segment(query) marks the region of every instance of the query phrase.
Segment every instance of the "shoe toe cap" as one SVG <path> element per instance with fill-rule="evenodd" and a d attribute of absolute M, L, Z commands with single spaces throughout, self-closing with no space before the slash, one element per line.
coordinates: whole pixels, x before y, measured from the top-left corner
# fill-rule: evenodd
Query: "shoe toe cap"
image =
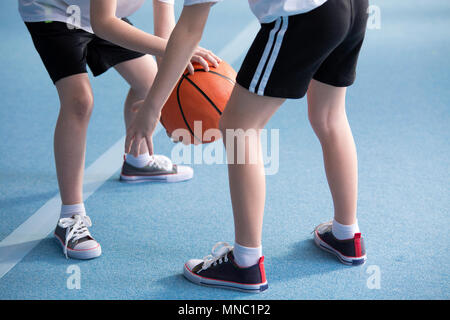
<path fill-rule="evenodd" d="M 177 172 L 180 174 L 188 175 L 193 176 L 194 171 L 192 167 L 188 166 L 181 165 L 177 165 Z"/>
<path fill-rule="evenodd" d="M 93 250 L 98 248 L 99 247 L 99 243 L 97 241 L 93 240 L 86 240 L 88 241 L 84 241 L 75 245 L 74 250 L 79 251 Z"/>
<path fill-rule="evenodd" d="M 186 262 L 186 266 L 192 271 L 196 266 L 203 262 L 203 260 L 197 259 L 192 259 Z"/>

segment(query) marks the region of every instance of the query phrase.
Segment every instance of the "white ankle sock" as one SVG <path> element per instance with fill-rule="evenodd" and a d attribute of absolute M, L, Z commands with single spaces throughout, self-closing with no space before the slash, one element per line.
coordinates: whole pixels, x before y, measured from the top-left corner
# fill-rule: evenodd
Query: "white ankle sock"
<path fill-rule="evenodd" d="M 262 255 L 262 246 L 261 246 L 254 248 L 242 246 L 237 243 L 235 243 L 233 251 L 233 256 L 234 254 L 235 261 L 239 266 L 244 267 L 249 267 L 254 265 L 258 263 L 259 260 Z"/>
<path fill-rule="evenodd" d="M 60 218 L 67 218 L 71 217 L 75 214 L 86 215 L 85 207 L 83 201 L 82 203 L 70 205 L 62 205 L 61 207 Z"/>
<path fill-rule="evenodd" d="M 354 234 L 360 232 L 357 220 L 355 224 L 349 225 L 344 225 L 339 223 L 335 220 L 333 218 L 332 231 L 333 235 L 339 240 L 350 239 L 354 238 Z"/>
<path fill-rule="evenodd" d="M 150 154 L 147 152 L 148 153 L 141 154 L 137 157 L 135 157 L 131 154 L 127 154 L 126 157 L 126 162 L 131 165 L 138 168 L 142 168 L 144 167 L 150 162 L 151 158 Z"/>

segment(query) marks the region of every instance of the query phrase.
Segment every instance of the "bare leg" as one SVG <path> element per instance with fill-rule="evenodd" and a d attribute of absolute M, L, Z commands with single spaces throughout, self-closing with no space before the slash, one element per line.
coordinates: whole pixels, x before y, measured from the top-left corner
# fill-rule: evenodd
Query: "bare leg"
<path fill-rule="evenodd" d="M 356 223 L 357 189 L 357 160 L 356 149 L 352 134 L 347 118 L 345 108 L 345 102 L 346 88 L 339 88 L 328 85 L 312 80 L 308 90 L 308 112 L 311 125 L 320 141 L 322 146 L 325 169 L 334 204 L 335 221 L 345 225 L 350 225 Z"/>
<path fill-rule="evenodd" d="M 55 130 L 54 143 L 55 160 L 62 203 L 66 205 L 80 203 L 83 201 L 82 194 L 83 178 L 85 158 L 86 136 L 88 124 L 93 107 L 93 98 L 92 91 L 87 73 L 84 73 L 71 76 L 60 80 L 55 84 L 58 91 L 61 105 L 60 111 Z"/>
<path fill-rule="evenodd" d="M 124 111 L 124 116 L 126 128 L 130 125 L 136 113 L 132 110 L 132 106 L 137 102 L 145 98 L 152 85 L 157 72 L 157 66 L 155 60 L 150 56 L 147 55 L 142 57 L 124 62 L 115 66 L 115 68 L 123 78 L 127 81 L 130 86 L 129 92 L 125 102 Z M 147 145 L 143 142 L 140 146 L 140 154 L 148 153 Z"/>
<path fill-rule="evenodd" d="M 260 131 L 265 125 L 278 108 L 284 101 L 284 99 L 258 96 L 237 85 L 236 86 L 220 121 L 220 128 L 224 138 L 224 142 L 227 149 L 227 154 L 231 151 L 228 146 L 230 142 L 226 138 L 226 130 L 229 129 L 235 130 L 240 129 L 246 130 L 251 129 L 257 129 L 257 140 L 252 142 L 250 138 L 245 145 L 246 160 L 251 153 L 257 154 L 257 159 L 256 163 L 233 164 L 228 164 L 230 190 L 234 215 L 235 229 L 235 241 L 241 245 L 248 247 L 259 247 L 261 244 L 261 238 L 265 199 L 265 179 L 263 159 L 261 154 Z M 237 155 L 234 151 L 234 163 L 237 163 Z"/>

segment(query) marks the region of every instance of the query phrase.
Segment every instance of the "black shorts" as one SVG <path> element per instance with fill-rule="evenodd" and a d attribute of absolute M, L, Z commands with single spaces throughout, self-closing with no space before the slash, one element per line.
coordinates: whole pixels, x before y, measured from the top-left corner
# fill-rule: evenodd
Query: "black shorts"
<path fill-rule="evenodd" d="M 69 29 L 66 23 L 53 21 L 49 23 L 43 22 L 27 22 L 25 23 L 31 35 L 34 45 L 38 52 L 50 76 L 54 83 L 63 78 L 73 75 L 87 72 L 86 65 L 87 64 L 95 77 L 105 72 L 110 68 L 120 63 L 144 56 L 144 54 L 120 47 L 93 34 L 81 29 Z M 131 24 L 127 19 L 122 19 L 127 22 Z"/>
<path fill-rule="evenodd" d="M 286 98 L 302 98 L 306 93 L 311 79 L 315 79 L 321 82 L 338 87 L 347 87 L 355 81 L 355 72 L 359 53 L 364 39 L 368 15 L 368 0 L 329 0 L 321 6 L 309 12 L 292 16 L 280 17 L 274 22 L 263 24 L 246 56 L 237 77 L 237 83 L 250 91 L 259 95 Z"/>

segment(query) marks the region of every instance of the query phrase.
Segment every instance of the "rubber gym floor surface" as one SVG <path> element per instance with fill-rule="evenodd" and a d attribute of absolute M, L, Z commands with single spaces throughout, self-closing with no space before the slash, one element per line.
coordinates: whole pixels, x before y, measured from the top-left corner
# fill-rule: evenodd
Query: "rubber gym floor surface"
<path fill-rule="evenodd" d="M 9 0 L 0 3 L 1 36 L 0 137 L 0 299 L 450 299 L 449 177 L 450 68 L 450 5 L 448 1 L 388 0 L 373 0 L 370 26 L 359 63 L 357 81 L 348 91 L 347 110 L 358 149 L 359 163 L 359 223 L 367 244 L 368 261 L 363 267 L 347 267 L 313 245 L 311 232 L 316 225 L 332 218 L 331 200 L 324 174 L 320 146 L 308 123 L 305 99 L 287 101 L 270 122 L 267 129 L 279 129 L 279 162 L 274 156 L 269 164 L 278 173 L 267 176 L 267 196 L 262 247 L 270 289 L 258 295 L 195 286 L 182 277 L 182 266 L 187 259 L 204 257 L 218 240 L 233 243 L 233 227 L 226 164 L 194 164 L 195 176 L 192 181 L 176 184 L 123 184 L 118 181 L 124 131 L 122 109 L 128 86 L 113 69 L 92 81 L 95 103 L 88 134 L 86 166 L 86 207 L 94 225 L 90 230 L 102 246 L 104 255 L 92 261 L 66 260 L 58 244 L 49 233 L 55 224 L 59 206 L 57 183 L 53 155 L 53 132 L 59 106 L 57 95 L 17 11 L 17 2 Z M 227 0 L 213 7 L 201 45 L 213 50 L 238 69 L 258 27 L 246 1 Z M 151 1 L 147 1 L 141 10 L 131 17 L 135 25 L 152 32 Z M 171 156 L 174 145 L 161 129 L 154 139 L 156 152 Z M 81 289 L 71 289 L 67 284 L 74 270 L 79 270 Z M 181 9 L 180 2 L 176 7 L 177 15 Z"/>

